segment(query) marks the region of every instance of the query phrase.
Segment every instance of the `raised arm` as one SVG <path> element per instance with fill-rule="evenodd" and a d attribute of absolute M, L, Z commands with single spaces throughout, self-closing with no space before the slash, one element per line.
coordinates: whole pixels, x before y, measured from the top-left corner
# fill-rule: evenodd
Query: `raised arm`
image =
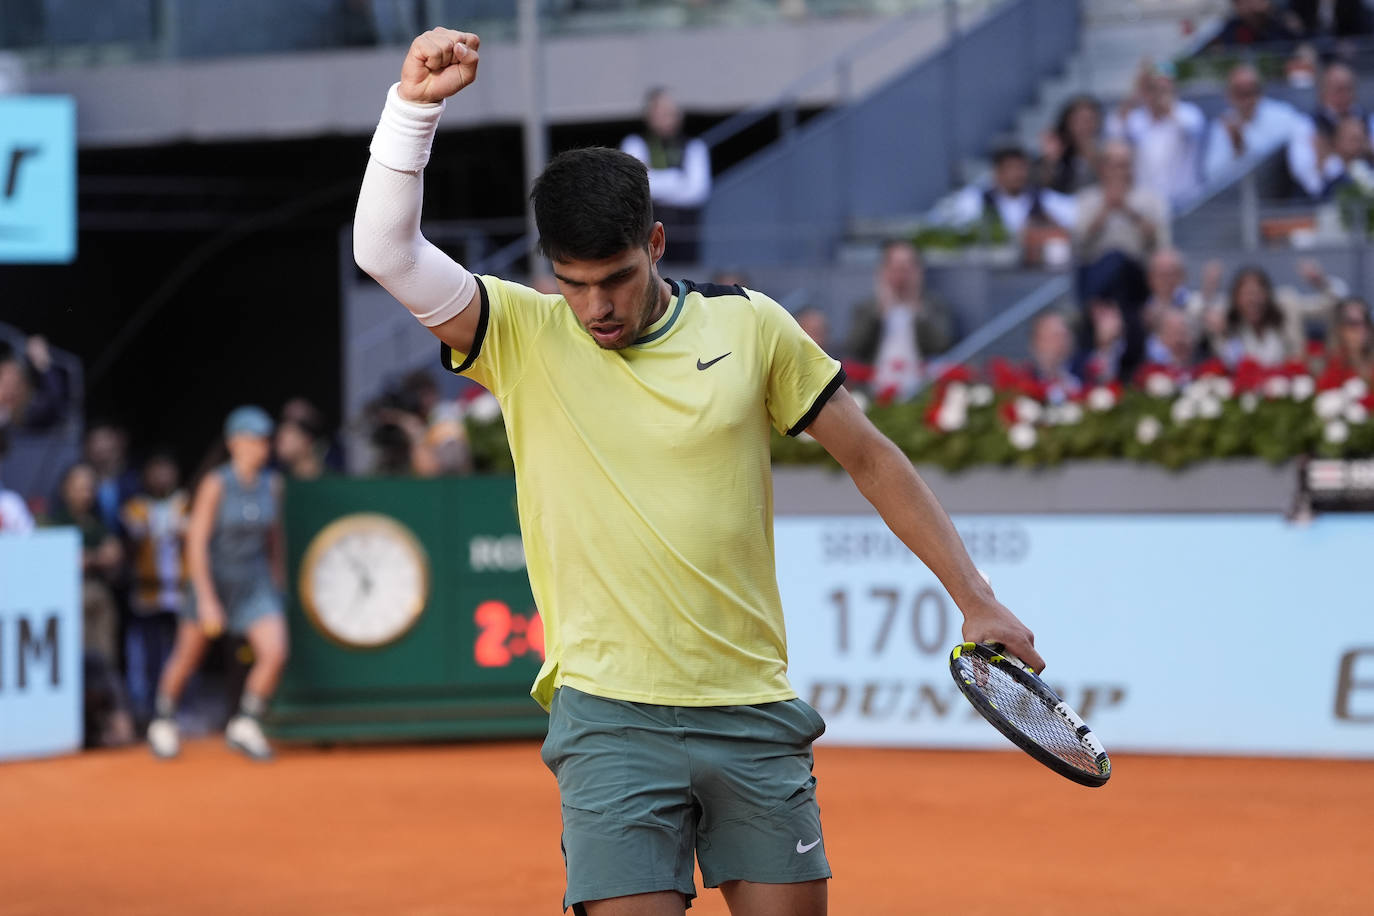
<path fill-rule="evenodd" d="M 1010 652 L 1040 672 L 1045 662 L 1035 649 L 1033 633 L 994 597 L 991 587 L 975 567 L 949 517 L 902 451 L 872 424 L 842 387 L 833 395 L 807 430 L 848 472 L 863 495 L 872 503 L 893 533 L 938 577 L 964 615 L 963 637 L 969 641 L 1002 643 Z"/>
<path fill-rule="evenodd" d="M 476 278 L 420 234 L 423 170 L 428 161 L 432 141 L 446 99 L 470 84 L 476 77 L 480 39 L 475 34 L 437 28 L 416 37 L 407 53 L 398 83 L 391 88 L 373 141 L 355 216 L 354 253 L 356 262 L 414 314 L 437 337 L 458 352 L 467 353 L 472 346 L 480 316 L 478 308 L 469 308 L 480 296 Z"/>

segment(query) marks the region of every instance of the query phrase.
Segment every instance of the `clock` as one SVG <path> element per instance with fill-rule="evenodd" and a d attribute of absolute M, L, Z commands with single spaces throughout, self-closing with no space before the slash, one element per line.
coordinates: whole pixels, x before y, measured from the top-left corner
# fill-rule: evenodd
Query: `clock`
<path fill-rule="evenodd" d="M 426 604 L 431 582 L 427 555 L 419 540 L 407 527 L 385 514 L 359 513 L 341 517 L 323 528 L 309 544 L 300 567 L 299 594 L 307 617 L 320 632 L 336 643 L 355 648 L 377 648 L 397 641 L 416 624 Z"/>

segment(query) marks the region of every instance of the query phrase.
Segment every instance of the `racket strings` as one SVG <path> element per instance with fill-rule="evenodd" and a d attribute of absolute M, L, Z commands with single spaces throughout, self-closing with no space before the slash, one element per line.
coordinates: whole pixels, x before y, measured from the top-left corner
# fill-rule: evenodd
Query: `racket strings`
<path fill-rule="evenodd" d="M 1061 716 L 1037 694 L 1028 689 L 999 665 L 991 665 L 981 659 L 976 659 L 970 667 L 975 681 L 990 701 L 1011 723 L 1039 746 L 1068 764 L 1088 772 L 1097 773 L 1099 768 L 1096 755 L 1084 745 L 1074 726 Z"/>

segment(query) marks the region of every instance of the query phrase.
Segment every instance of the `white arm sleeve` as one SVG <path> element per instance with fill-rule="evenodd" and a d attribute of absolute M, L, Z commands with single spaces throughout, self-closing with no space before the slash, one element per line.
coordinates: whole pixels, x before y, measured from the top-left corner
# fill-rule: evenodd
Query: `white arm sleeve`
<path fill-rule="evenodd" d="M 421 105 L 400 100 L 393 85 L 371 147 L 372 156 L 366 170 L 355 215 L 354 230 L 354 254 L 356 263 L 410 310 L 423 325 L 434 328 L 457 315 L 471 302 L 478 286 L 472 274 L 424 238 L 419 231 L 423 187 L 422 174 L 443 105 Z"/>

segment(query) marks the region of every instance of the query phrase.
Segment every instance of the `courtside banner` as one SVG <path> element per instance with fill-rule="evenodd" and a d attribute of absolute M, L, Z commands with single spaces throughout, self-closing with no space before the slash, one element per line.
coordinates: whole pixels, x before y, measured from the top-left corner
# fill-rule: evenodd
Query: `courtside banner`
<path fill-rule="evenodd" d="M 68 96 L 33 96 L 0 96 L 0 263 L 69 263 L 76 257 L 76 109 L 74 99 Z"/>
<path fill-rule="evenodd" d="M 1370 586 L 1374 515 L 1324 517 L 1304 527 L 1269 516 L 963 516 L 954 520 L 977 565 L 989 576 L 999 599 L 1031 626 L 1048 664 L 1045 679 L 1081 714 L 1109 749 L 1159 752 L 1374 757 L 1374 587 Z M 824 742 L 849 745 L 1010 748 L 960 695 L 948 671 L 948 653 L 960 637 L 961 615 L 935 577 L 901 545 L 877 517 L 779 517 L 776 524 L 777 571 L 787 614 L 791 682 L 828 722 Z"/>
<path fill-rule="evenodd" d="M 0 535 L 0 760 L 60 754 L 78 749 L 82 742 L 82 624 L 79 580 L 81 559 L 79 533 L 73 528 L 44 529 L 29 535 Z"/>

